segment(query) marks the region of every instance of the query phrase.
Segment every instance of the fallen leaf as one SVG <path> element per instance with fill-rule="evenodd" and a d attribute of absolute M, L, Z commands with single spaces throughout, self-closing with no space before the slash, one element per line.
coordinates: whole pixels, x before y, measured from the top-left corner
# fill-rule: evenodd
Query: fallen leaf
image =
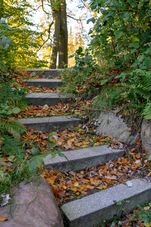
<path fill-rule="evenodd" d="M 8 220 L 8 217 L 1 215 L 0 216 L 0 222 L 4 222 Z"/>

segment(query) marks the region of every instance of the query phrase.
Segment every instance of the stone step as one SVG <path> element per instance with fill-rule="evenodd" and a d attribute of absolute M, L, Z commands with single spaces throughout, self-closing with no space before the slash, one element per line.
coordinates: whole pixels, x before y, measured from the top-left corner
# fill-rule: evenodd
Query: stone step
<path fill-rule="evenodd" d="M 56 117 L 48 117 L 32 118 L 20 119 L 19 122 L 20 122 L 27 127 L 36 130 L 44 132 L 48 132 L 52 130 L 63 129 L 67 128 L 71 128 L 79 124 L 80 123 L 80 119 L 76 118 L 62 116 L 58 116 Z"/>
<path fill-rule="evenodd" d="M 120 216 L 124 212 L 129 212 L 139 205 L 142 205 L 147 202 L 151 201 L 151 181 L 140 179 L 134 179 L 130 181 L 132 186 L 130 187 L 126 184 L 121 184 L 117 185 L 105 190 L 87 196 L 67 203 L 62 206 L 61 209 L 65 217 L 65 221 L 66 225 L 64 226 L 73 227 L 86 227 L 101 226 L 105 220 L 111 220 L 115 215 Z"/>
<path fill-rule="evenodd" d="M 51 106 L 55 105 L 60 102 L 65 102 L 63 103 L 69 102 L 71 97 L 63 95 L 56 93 L 31 93 L 27 95 L 26 98 L 29 104 L 36 105 L 43 105 L 47 104 L 47 105 Z"/>
<path fill-rule="evenodd" d="M 108 146 L 98 146 L 96 147 L 86 148 L 77 150 L 73 150 L 66 152 L 61 152 L 61 155 L 58 155 L 54 157 L 50 154 L 44 158 L 44 163 L 45 167 L 49 169 L 53 167 L 54 168 L 56 168 L 62 171 L 72 171 L 81 170 L 85 168 L 90 168 L 88 167 L 96 166 L 102 163 L 108 162 L 108 161 L 117 159 L 118 157 L 123 155 L 125 151 L 121 150 L 109 148 Z"/>
<path fill-rule="evenodd" d="M 49 78 L 56 77 L 60 76 L 60 75 L 63 70 L 64 69 L 52 69 L 48 70 L 38 69 L 29 69 L 26 71 L 30 73 L 34 76 L 36 76 L 37 75 L 45 78 Z"/>
<path fill-rule="evenodd" d="M 63 81 L 59 79 L 32 79 L 28 80 L 25 80 L 25 83 L 29 86 L 44 87 L 55 88 L 61 85 L 62 85 Z"/>

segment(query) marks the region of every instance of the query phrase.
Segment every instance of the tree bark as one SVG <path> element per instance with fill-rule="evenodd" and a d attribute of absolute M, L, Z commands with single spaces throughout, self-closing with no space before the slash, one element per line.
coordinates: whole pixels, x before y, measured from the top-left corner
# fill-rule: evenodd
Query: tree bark
<path fill-rule="evenodd" d="M 53 13 L 54 27 L 54 31 L 53 44 L 51 58 L 51 65 L 50 67 L 55 69 L 57 66 L 57 55 L 59 51 L 60 47 L 60 15 L 59 13 L 54 11 Z"/>
<path fill-rule="evenodd" d="M 0 20 L 3 16 L 4 10 L 3 6 L 4 8 L 4 4 L 3 0 L 0 0 Z"/>
<path fill-rule="evenodd" d="M 67 22 L 66 5 L 66 1 L 64 0 L 56 0 L 56 2 L 53 0 L 51 0 L 52 13 L 54 22 L 54 37 L 52 50 L 51 63 L 50 67 L 53 68 L 62 68 L 67 67 L 68 63 L 68 35 Z M 57 66 L 57 55 L 58 57 L 58 61 L 59 61 Z"/>

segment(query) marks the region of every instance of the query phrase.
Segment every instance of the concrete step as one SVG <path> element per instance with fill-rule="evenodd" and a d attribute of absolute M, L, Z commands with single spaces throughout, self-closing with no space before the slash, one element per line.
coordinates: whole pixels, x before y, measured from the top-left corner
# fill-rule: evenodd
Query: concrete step
<path fill-rule="evenodd" d="M 47 104 L 47 105 L 51 106 L 55 105 L 60 102 L 65 102 L 63 103 L 69 102 L 71 97 L 63 95 L 56 93 L 31 93 L 27 95 L 26 98 L 29 104 L 36 105 L 43 105 Z"/>
<path fill-rule="evenodd" d="M 108 146 L 98 146 L 96 147 L 86 148 L 77 150 L 73 150 L 66 152 L 61 152 L 61 156 L 59 155 L 58 155 L 54 157 L 50 154 L 44 158 L 44 164 L 46 168 L 50 169 L 53 168 L 51 167 L 56 168 L 62 171 L 70 171 L 81 170 L 85 168 L 90 168 L 88 167 L 96 166 L 102 163 L 108 162 L 108 161 L 117 159 L 118 157 L 123 155 L 125 151 L 121 150 L 109 148 Z"/>
<path fill-rule="evenodd" d="M 26 71 L 30 73 L 34 76 L 36 76 L 37 75 L 45 78 L 49 78 L 56 77 L 60 76 L 60 75 L 63 70 L 64 69 L 52 69 L 48 70 L 38 69 L 29 69 Z"/>
<path fill-rule="evenodd" d="M 58 79 L 32 79 L 28 80 L 25 80 L 25 83 L 30 86 L 43 87 L 55 88 L 61 85 L 62 85 L 63 81 Z"/>
<path fill-rule="evenodd" d="M 80 123 L 80 119 L 76 118 L 62 116 L 58 116 L 56 117 L 48 117 L 36 118 L 32 118 L 20 119 L 19 122 L 20 122 L 27 127 L 36 130 L 44 132 L 48 132 L 54 130 L 67 128 L 71 128 L 79 124 Z"/>
<path fill-rule="evenodd" d="M 130 181 L 132 186 L 131 188 L 126 184 L 121 184 L 117 185 L 105 190 L 87 196 L 67 203 L 62 206 L 61 209 L 65 217 L 65 226 L 72 227 L 88 227 L 101 226 L 105 220 L 111 220 L 114 215 L 119 216 L 124 212 L 129 212 L 139 205 L 142 205 L 147 202 L 151 201 L 151 181 L 140 179 L 134 179 Z"/>

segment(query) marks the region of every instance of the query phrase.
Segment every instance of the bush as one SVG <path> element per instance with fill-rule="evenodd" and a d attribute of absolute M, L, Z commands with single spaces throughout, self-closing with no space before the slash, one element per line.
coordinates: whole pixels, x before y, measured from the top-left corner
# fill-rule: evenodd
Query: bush
<path fill-rule="evenodd" d="M 67 79 L 66 91 L 69 87 L 73 93 L 77 93 L 80 89 L 80 95 L 89 96 L 89 92 L 96 96 L 93 107 L 101 111 L 118 107 L 118 106 L 129 109 L 138 114 L 143 116 L 147 119 L 151 119 L 151 40 L 151 20 L 150 22 L 151 13 L 150 0 L 133 1 L 129 1 L 114 0 L 110 1 L 102 0 L 91 0 L 90 3 L 91 8 L 94 12 L 95 17 L 90 19 L 94 23 L 94 27 L 90 32 L 91 39 L 88 50 L 85 52 L 76 53 L 77 57 L 75 66 Z M 89 59 L 87 54 L 87 53 L 89 53 Z"/>
<path fill-rule="evenodd" d="M 99 73 L 99 69 L 88 48 L 85 51 L 80 47 L 76 52 L 74 56 L 75 58 L 76 63 L 74 67 L 73 68 L 69 70 L 64 72 L 63 78 L 65 82 L 63 87 L 62 90 L 62 91 L 66 93 L 70 93 L 84 96 L 84 97 L 93 96 L 98 93 L 98 86 L 100 86 L 100 83 L 101 77 Z"/>

